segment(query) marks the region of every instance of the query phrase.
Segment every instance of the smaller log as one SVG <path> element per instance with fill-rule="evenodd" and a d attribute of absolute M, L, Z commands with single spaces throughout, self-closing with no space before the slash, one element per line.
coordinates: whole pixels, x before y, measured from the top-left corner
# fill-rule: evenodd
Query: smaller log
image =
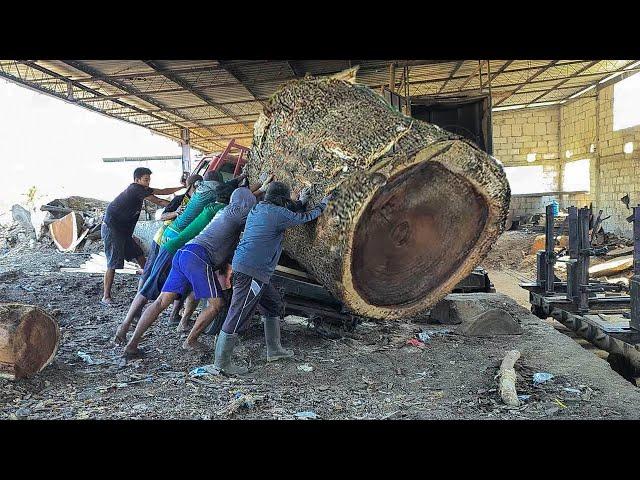
<path fill-rule="evenodd" d="M 498 373 L 499 381 L 498 385 L 500 395 L 504 403 L 509 406 L 518 407 L 520 404 L 515 386 L 516 380 L 516 375 L 514 367 L 515 362 L 520 358 L 521 353 L 517 350 L 512 350 L 507 352 L 502 362 Z"/>
<path fill-rule="evenodd" d="M 0 377 L 13 380 L 32 376 L 43 370 L 53 359 L 58 349 L 60 338 L 60 331 L 56 320 L 43 310 L 35 306 L 11 303 L 13 304 L 0 304 Z"/>

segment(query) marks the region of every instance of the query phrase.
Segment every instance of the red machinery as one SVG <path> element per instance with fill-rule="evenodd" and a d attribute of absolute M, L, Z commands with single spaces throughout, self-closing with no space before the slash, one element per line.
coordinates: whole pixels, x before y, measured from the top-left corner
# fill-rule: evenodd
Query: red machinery
<path fill-rule="evenodd" d="M 192 173 L 204 176 L 208 171 L 220 171 L 225 180 L 238 176 L 246 162 L 246 154 L 250 149 L 242 145 L 238 144 L 232 139 L 224 150 L 225 151 L 204 156 L 200 161 Z"/>

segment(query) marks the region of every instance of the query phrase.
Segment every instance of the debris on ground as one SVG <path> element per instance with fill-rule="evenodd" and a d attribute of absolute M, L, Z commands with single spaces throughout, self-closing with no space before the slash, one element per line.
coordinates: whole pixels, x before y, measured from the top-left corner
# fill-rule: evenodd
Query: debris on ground
<path fill-rule="evenodd" d="M 546 382 L 554 378 L 555 377 L 551 374 L 546 372 L 538 372 L 533 375 L 533 380 L 534 384 L 541 384 Z"/>
<path fill-rule="evenodd" d="M 317 414 L 315 412 L 311 411 L 301 411 L 303 412 L 298 412 L 294 414 L 295 417 L 299 419 L 305 419 L 303 420 L 311 419 L 315 419 L 319 418 Z"/>
<path fill-rule="evenodd" d="M 113 344 L 113 335 L 137 289 L 137 275 L 115 275 L 113 309 L 97 308 L 103 287 L 100 276 L 60 271 L 60 267 L 77 268 L 88 259 L 86 255 L 59 252 L 52 243 L 41 240 L 31 249 L 25 234 L 24 240 L 0 251 L 0 298 L 15 302 L 40 305 L 59 323 L 61 339 L 57 354 L 49 366 L 32 378 L 13 381 L 0 378 L 0 419 L 219 419 L 230 418 L 263 419 L 462 419 L 611 418 L 638 418 L 640 395 L 638 389 L 612 371 L 608 365 L 510 300 L 496 294 L 486 301 L 490 307 L 504 309 L 523 327 L 522 335 L 497 336 L 489 339 L 459 335 L 448 325 L 433 325 L 423 330 L 412 323 L 392 321 L 362 322 L 349 335 L 328 339 L 307 327 L 307 322 L 299 317 L 286 317 L 282 325 L 282 344 L 295 351 L 301 362 L 265 362 L 264 334 L 258 318 L 253 318 L 234 353 L 238 361 L 252 364 L 252 370 L 243 377 L 215 376 L 198 370 L 212 361 L 212 355 L 186 355 L 180 346 L 184 340 L 168 324 L 169 312 L 165 312 L 143 337 L 143 346 L 148 347 L 148 357 L 119 364 L 123 348 Z M 514 349 L 523 352 L 515 367 L 520 407 L 509 407 L 502 402 L 494 377 L 505 352 Z M 532 375 L 545 372 L 553 367 L 554 381 L 537 384 L 531 382 Z M 402 348 L 409 338 L 418 343 L 417 348 Z M 428 346 L 418 338 L 419 332 L 429 336 Z M 206 336 L 201 340 L 213 347 L 214 338 Z M 312 366 L 312 373 L 297 368 L 303 365 Z M 580 395 L 564 388 L 580 390 Z"/>

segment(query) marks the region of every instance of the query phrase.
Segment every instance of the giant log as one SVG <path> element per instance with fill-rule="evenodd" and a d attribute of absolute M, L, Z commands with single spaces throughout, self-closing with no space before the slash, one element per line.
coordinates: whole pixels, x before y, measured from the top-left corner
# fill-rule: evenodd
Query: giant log
<path fill-rule="evenodd" d="M 510 199 L 510 190 L 504 171 L 496 160 L 466 140 L 439 127 L 403 115 L 387 104 L 382 97 L 365 86 L 341 79 L 308 77 L 285 85 L 271 97 L 255 125 L 248 171 L 253 178 L 264 172 L 273 172 L 278 180 L 288 183 L 294 190 L 313 185 L 312 201 L 318 201 L 331 189 L 335 192 L 324 214 L 315 222 L 291 229 L 285 235 L 284 250 L 301 264 L 354 314 L 376 319 L 405 319 L 418 316 L 446 295 L 481 262 L 504 227 Z"/>
<path fill-rule="evenodd" d="M 60 338 L 60 331 L 57 322 L 43 310 L 34 306 L 19 304 L 0 304 L 0 378 L 17 379 L 31 376 L 41 371 L 52 361 L 58 349 Z"/>

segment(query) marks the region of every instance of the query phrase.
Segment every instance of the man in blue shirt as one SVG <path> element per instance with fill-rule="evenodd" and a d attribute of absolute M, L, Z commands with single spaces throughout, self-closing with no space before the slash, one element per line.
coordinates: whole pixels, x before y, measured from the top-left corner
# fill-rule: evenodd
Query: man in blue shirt
<path fill-rule="evenodd" d="M 282 348 L 280 341 L 280 319 L 283 309 L 282 298 L 269 282 L 281 255 L 284 232 L 288 228 L 315 220 L 326 208 L 330 195 L 325 197 L 314 209 L 306 212 L 293 211 L 299 209 L 290 197 L 291 193 L 289 187 L 281 182 L 272 182 L 267 189 L 264 200 L 253 207 L 247 218 L 244 233 L 236 250 L 232 261 L 233 277 L 233 294 L 228 313 L 217 340 L 213 366 L 208 366 L 211 370 L 228 374 L 243 374 L 249 372 L 246 367 L 236 366 L 231 363 L 231 356 L 238 339 L 238 333 L 246 329 L 247 321 L 257 307 L 263 315 L 265 338 L 267 349 L 267 362 L 293 356 L 293 351 Z"/>

